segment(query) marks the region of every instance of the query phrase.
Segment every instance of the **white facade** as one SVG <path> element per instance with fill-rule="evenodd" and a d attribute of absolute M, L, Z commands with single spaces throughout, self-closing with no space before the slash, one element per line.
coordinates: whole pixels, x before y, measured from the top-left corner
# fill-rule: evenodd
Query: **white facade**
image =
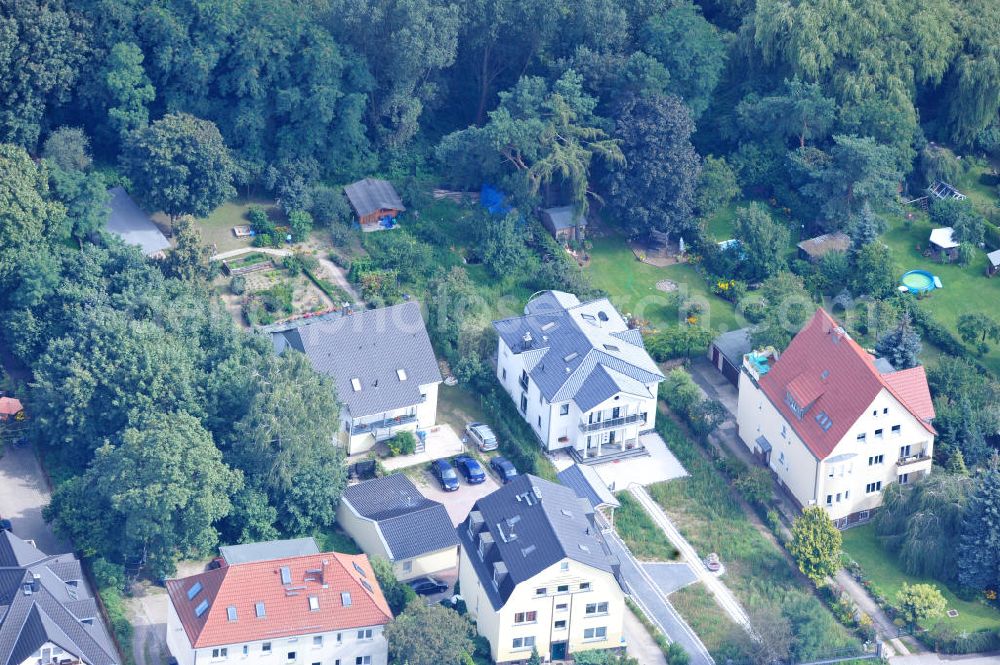
<path fill-rule="evenodd" d="M 420 385 L 421 400 L 414 404 L 381 413 L 360 417 L 353 417 L 348 407 L 342 406 L 340 417 L 340 441 L 347 449 L 347 454 L 352 455 L 364 453 L 372 449 L 377 443 L 391 438 L 401 431 L 413 432 L 419 429 L 427 429 L 435 425 L 439 382 Z"/>
<path fill-rule="evenodd" d="M 193 648 L 172 604 L 168 601 L 167 634 L 167 644 L 171 654 L 177 659 L 179 665 L 388 665 L 388 649 L 382 625 L 317 633 L 304 633 L 300 635 L 200 648 Z"/>
<path fill-rule="evenodd" d="M 638 395 L 621 392 L 586 411 L 581 411 L 574 400 L 550 403 L 527 373 L 524 354 L 513 353 L 501 337 L 498 341 L 497 364 L 497 377 L 526 421 L 533 429 L 547 451 L 572 447 L 583 457 L 595 457 L 623 451 L 639 446 L 638 433 L 653 429 L 655 424 L 657 388 L 659 381 L 646 384 L 648 395 Z"/>
<path fill-rule="evenodd" d="M 738 424 L 740 437 L 753 452 L 762 458 L 802 506 L 821 505 L 839 525 L 868 518 L 869 511 L 881 505 L 882 491 L 892 482 L 910 483 L 931 471 L 934 439 L 926 427 L 887 390 L 883 389 L 824 459 L 818 459 L 745 368 L 739 381 Z M 772 447 L 766 454 L 756 442 L 762 436 Z"/>
<path fill-rule="evenodd" d="M 623 619 L 626 609 L 623 592 L 612 574 L 570 559 L 564 559 L 518 585 L 502 607 L 495 611 L 465 548 L 461 548 L 459 573 L 460 587 L 470 615 L 476 622 L 478 632 L 491 643 L 491 657 L 498 663 L 528 660 L 533 646 L 547 660 L 586 650 L 622 647 Z"/>

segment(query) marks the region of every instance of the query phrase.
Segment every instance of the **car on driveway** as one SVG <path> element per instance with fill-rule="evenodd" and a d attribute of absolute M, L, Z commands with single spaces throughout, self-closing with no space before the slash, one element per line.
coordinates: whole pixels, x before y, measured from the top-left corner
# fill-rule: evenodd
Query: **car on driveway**
<path fill-rule="evenodd" d="M 448 491 L 455 491 L 459 489 L 459 485 L 458 476 L 455 470 L 447 461 L 439 459 L 431 462 L 430 467 L 431 472 L 440 484 L 443 490 Z"/>
<path fill-rule="evenodd" d="M 454 459 L 454 463 L 469 484 L 478 484 L 484 482 L 487 477 L 483 468 L 477 460 L 468 456 L 459 456 Z"/>
<path fill-rule="evenodd" d="M 418 595 L 431 595 L 446 591 L 449 587 L 449 585 L 432 577 L 420 577 L 406 582 Z"/>
<path fill-rule="evenodd" d="M 501 456 L 498 456 L 491 459 L 489 463 L 490 467 L 496 472 L 503 484 L 507 483 L 514 479 L 518 474 L 517 470 L 509 460 Z"/>
<path fill-rule="evenodd" d="M 477 445 L 481 451 L 490 451 L 498 448 L 498 440 L 488 425 L 478 422 L 472 422 L 467 425 L 466 430 L 468 435 Z"/>

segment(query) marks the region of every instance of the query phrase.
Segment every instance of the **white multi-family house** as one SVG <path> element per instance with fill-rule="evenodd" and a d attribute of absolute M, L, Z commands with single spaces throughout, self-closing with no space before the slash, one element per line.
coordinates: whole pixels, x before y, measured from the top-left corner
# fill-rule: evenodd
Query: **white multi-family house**
<path fill-rule="evenodd" d="M 498 334 L 497 376 L 527 422 L 534 430 L 546 450 L 567 448 L 584 462 L 603 457 L 627 455 L 642 448 L 640 434 L 653 429 L 656 415 L 657 386 L 665 378 L 645 349 L 640 330 L 632 329 L 606 298 L 581 303 L 576 296 L 561 291 L 546 291 L 531 299 L 525 307 L 525 315 L 493 322 Z"/>
<path fill-rule="evenodd" d="M 102 620 L 100 611 L 86 583 L 79 560 L 72 554 L 48 555 L 7 530 L 0 530 L 0 663 L 7 665 L 118 665 L 120 659 Z"/>
<path fill-rule="evenodd" d="M 180 665 L 387 665 L 388 650 L 383 628 L 393 617 L 366 556 L 331 552 L 276 558 L 233 557 L 227 552 L 221 567 L 182 579 L 168 580 L 167 646 Z M 281 543 L 270 543 L 278 547 L 264 547 L 267 557 L 281 556 Z M 291 550 L 298 551 L 297 540 Z"/>
<path fill-rule="evenodd" d="M 368 452 L 377 442 L 392 438 L 399 432 L 430 428 L 435 424 L 438 389 L 442 376 L 417 302 L 410 301 L 398 305 L 341 316 L 327 316 L 303 325 L 272 333 L 272 341 L 277 352 L 282 353 L 291 348 L 305 354 L 315 369 L 333 378 L 341 406 L 339 439 L 349 455 Z"/>
<path fill-rule="evenodd" d="M 456 528 L 461 543 L 459 573 L 460 589 L 479 633 L 490 642 L 492 659 L 498 663 L 526 662 L 535 648 L 545 661 L 566 659 L 569 655 L 587 650 L 621 647 L 625 606 L 618 561 L 611 553 L 597 525 L 591 504 L 567 487 L 524 474 L 474 504 L 467 518 Z"/>
<path fill-rule="evenodd" d="M 876 359 L 857 344 L 828 313 L 820 308 L 782 354 L 770 349 L 746 354 L 739 383 L 738 424 L 740 438 L 772 471 L 802 507 L 820 505 L 841 528 L 867 519 L 882 502 L 882 490 L 891 483 L 910 483 L 931 471 L 935 430 L 932 423 L 935 414 L 924 370 L 921 366 L 896 371 L 885 359 Z"/>

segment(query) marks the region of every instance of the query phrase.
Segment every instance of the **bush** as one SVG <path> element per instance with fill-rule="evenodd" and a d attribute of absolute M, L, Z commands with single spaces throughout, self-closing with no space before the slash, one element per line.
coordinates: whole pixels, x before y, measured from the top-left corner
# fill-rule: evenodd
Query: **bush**
<path fill-rule="evenodd" d="M 335 247 L 346 247 L 350 242 L 352 235 L 351 229 L 348 225 L 339 223 L 334 223 L 330 225 L 330 238 Z"/>
<path fill-rule="evenodd" d="M 246 278 L 242 275 L 237 275 L 232 278 L 230 282 L 230 289 L 231 293 L 238 296 L 244 294 L 246 290 Z"/>
<path fill-rule="evenodd" d="M 318 186 L 313 188 L 311 196 L 312 204 L 309 211 L 317 223 L 325 226 L 346 228 L 351 216 L 351 209 L 341 188 L 335 188 L 324 186 Z"/>
<path fill-rule="evenodd" d="M 416 443 L 416 437 L 412 432 L 406 431 L 401 431 L 386 442 L 392 456 L 409 455 L 415 453 Z"/>
<path fill-rule="evenodd" d="M 271 235 L 275 233 L 275 226 L 269 217 L 265 209 L 259 205 L 251 205 L 247 211 L 247 217 L 250 222 L 251 227 L 257 236 L 264 235 Z"/>
<path fill-rule="evenodd" d="M 313 226 L 313 219 L 310 213 L 303 210 L 293 210 L 288 215 L 288 221 L 290 230 L 290 234 L 294 242 L 300 242 L 306 239 L 311 231 Z"/>
<path fill-rule="evenodd" d="M 126 583 L 126 578 L 123 566 L 108 561 L 102 557 L 94 560 L 92 564 L 92 571 L 97 586 L 102 589 L 107 589 L 124 590 Z"/>

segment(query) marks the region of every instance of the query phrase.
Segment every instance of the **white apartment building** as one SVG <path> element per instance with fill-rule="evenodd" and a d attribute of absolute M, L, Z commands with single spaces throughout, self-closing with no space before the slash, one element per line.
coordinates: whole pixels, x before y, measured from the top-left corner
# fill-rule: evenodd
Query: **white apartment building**
<path fill-rule="evenodd" d="M 476 502 L 466 519 L 456 529 L 461 542 L 459 571 L 460 589 L 479 633 L 490 641 L 492 657 L 496 663 L 524 663 L 536 648 L 544 660 L 562 660 L 579 651 L 618 648 L 622 645 L 623 619 L 626 607 L 619 579 L 619 567 L 595 523 L 592 505 L 567 487 L 529 475 L 523 475 Z"/>
<path fill-rule="evenodd" d="M 525 307 L 525 315 L 493 322 L 498 334 L 497 377 L 547 451 L 566 447 L 584 462 L 639 453 L 642 446 L 639 434 L 655 429 L 657 386 L 665 378 L 645 349 L 640 331 L 631 328 L 606 298 L 582 303 L 574 295 L 558 291 L 545 291 L 531 299 Z"/>
<path fill-rule="evenodd" d="M 739 383 L 738 424 L 740 438 L 774 473 L 801 506 L 822 505 L 840 528 L 868 519 L 882 501 L 882 490 L 892 482 L 911 483 L 931 471 L 935 431 L 932 424 L 934 410 L 923 367 L 895 371 L 885 359 L 876 359 L 859 346 L 826 311 L 819 309 L 781 355 L 771 350 L 751 352 L 745 356 Z"/>
<path fill-rule="evenodd" d="M 232 563 L 187 578 L 168 580 L 167 646 L 179 665 L 387 665 L 388 649 L 382 629 L 393 617 L 366 556 L 327 553 Z"/>

